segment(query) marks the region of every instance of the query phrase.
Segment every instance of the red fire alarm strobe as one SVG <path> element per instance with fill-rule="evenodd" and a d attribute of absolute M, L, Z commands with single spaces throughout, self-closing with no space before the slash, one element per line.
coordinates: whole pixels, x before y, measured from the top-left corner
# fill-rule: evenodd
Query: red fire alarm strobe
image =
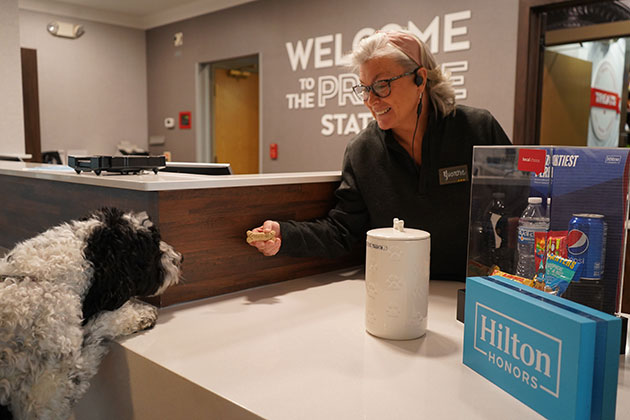
<path fill-rule="evenodd" d="M 182 129 L 190 129 L 191 127 L 191 114 L 190 110 L 185 112 L 180 112 L 179 115 L 179 128 Z"/>
<path fill-rule="evenodd" d="M 270 143 L 270 157 L 273 161 L 274 160 L 278 158 L 278 146 L 276 143 L 272 143 L 271 145 Z"/>

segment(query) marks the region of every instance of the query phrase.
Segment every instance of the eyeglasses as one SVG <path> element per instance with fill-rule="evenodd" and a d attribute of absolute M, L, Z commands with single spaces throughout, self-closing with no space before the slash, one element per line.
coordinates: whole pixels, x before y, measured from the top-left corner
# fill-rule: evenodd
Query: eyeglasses
<path fill-rule="evenodd" d="M 378 80 L 370 85 L 363 85 L 361 84 L 353 86 L 353 90 L 359 99 L 366 101 L 369 99 L 370 91 L 372 91 L 377 97 L 384 98 L 391 94 L 391 82 L 406 76 L 414 75 L 420 67 L 416 68 L 416 69 L 388 79 Z"/>

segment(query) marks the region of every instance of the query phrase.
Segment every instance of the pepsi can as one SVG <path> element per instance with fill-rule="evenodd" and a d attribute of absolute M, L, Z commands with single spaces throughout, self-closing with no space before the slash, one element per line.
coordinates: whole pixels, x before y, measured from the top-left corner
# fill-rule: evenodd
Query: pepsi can
<path fill-rule="evenodd" d="M 569 223 L 567 242 L 568 258 L 583 263 L 581 279 L 588 280 L 600 280 L 604 273 L 604 267 L 607 227 L 602 214 L 590 214 L 582 213 L 580 214 L 574 214 Z"/>

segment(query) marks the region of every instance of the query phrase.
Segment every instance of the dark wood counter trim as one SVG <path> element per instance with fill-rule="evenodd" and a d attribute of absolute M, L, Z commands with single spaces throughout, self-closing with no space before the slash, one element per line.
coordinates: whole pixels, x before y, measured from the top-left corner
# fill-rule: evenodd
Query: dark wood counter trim
<path fill-rule="evenodd" d="M 354 255 L 338 259 L 277 257 L 264 257 L 246 243 L 246 231 L 260 225 L 267 219 L 283 220 L 287 219 L 304 220 L 324 216 L 334 203 L 333 193 L 339 182 L 201 189 L 151 192 L 104 187 L 38 179 L 0 175 L 0 196 L 4 198 L 4 205 L 0 207 L 0 246 L 11 249 L 16 242 L 27 239 L 61 222 L 82 217 L 93 210 L 105 206 L 112 206 L 127 210 L 147 211 L 160 228 L 163 239 L 184 255 L 184 282 L 168 290 L 161 297 L 150 300 L 155 305 L 164 306 L 333 270 L 362 263 L 364 250 L 361 246 Z"/>
<path fill-rule="evenodd" d="M 0 208 L 0 245 L 10 249 L 18 242 L 29 238 L 49 228 L 62 222 L 83 217 L 93 210 L 106 206 L 113 206 L 128 210 L 147 211 L 153 219 L 159 222 L 159 218 L 157 202 L 158 196 L 156 192 L 144 192 L 38 179 L 5 175 L 0 175 L 0 197 L 2 201 Z"/>
<path fill-rule="evenodd" d="M 281 256 L 265 257 L 246 243 L 246 231 L 262 224 L 266 219 L 281 220 L 306 220 L 326 215 L 334 203 L 333 194 L 338 182 L 226 188 L 217 188 L 209 190 L 185 190 L 160 192 L 159 204 L 160 224 L 163 238 L 185 255 L 183 272 L 186 283 L 170 289 L 161 298 L 161 306 L 188 300 L 193 296 L 211 296 L 332 270 L 361 263 L 363 252 L 340 259 L 308 258 L 297 258 Z"/>

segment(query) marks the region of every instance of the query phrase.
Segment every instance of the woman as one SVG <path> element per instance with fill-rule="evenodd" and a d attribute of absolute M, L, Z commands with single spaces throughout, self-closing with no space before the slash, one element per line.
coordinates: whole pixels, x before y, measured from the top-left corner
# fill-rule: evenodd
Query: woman
<path fill-rule="evenodd" d="M 432 55 L 421 41 L 407 32 L 378 32 L 363 40 L 351 54 L 352 63 L 358 71 L 360 84 L 353 88 L 372 113 L 374 120 L 348 144 L 344 155 L 341 183 L 335 194 L 338 202 L 325 218 L 307 222 L 279 222 L 268 220 L 254 231 L 261 232 L 275 231 L 274 240 L 251 242 L 264 255 L 285 254 L 295 256 L 338 256 L 350 251 L 355 244 L 365 239 L 365 233 L 372 228 L 392 226 L 393 217 L 405 220 L 405 226 L 425 230 L 431 234 L 431 278 L 465 280 L 472 149 L 474 145 L 511 144 L 506 134 L 489 112 L 455 104 L 454 90 Z"/>

